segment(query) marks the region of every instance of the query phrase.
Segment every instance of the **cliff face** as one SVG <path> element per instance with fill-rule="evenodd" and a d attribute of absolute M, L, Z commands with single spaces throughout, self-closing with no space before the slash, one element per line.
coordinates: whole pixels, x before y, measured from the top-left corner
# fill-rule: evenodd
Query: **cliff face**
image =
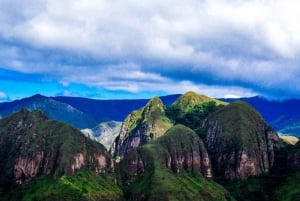
<path fill-rule="evenodd" d="M 147 105 L 139 110 L 133 112 L 127 117 L 122 125 L 121 130 L 119 135 L 116 139 L 111 149 L 112 154 L 115 156 L 122 156 L 130 150 L 145 144 L 150 141 L 155 139 L 163 135 L 172 125 L 171 121 L 165 116 L 165 112 L 163 102 L 158 98 L 152 98 L 147 104 Z"/>
<path fill-rule="evenodd" d="M 252 175 L 258 175 L 265 172 L 268 172 L 273 165 L 274 161 L 274 150 L 284 145 L 275 131 L 267 125 L 260 115 L 250 106 L 244 102 L 238 101 L 227 106 L 215 113 L 209 116 L 202 126 L 206 132 L 206 137 L 205 141 L 209 153 L 211 157 L 213 170 L 216 175 L 223 176 L 228 179 L 244 179 Z"/>
<path fill-rule="evenodd" d="M 177 125 L 168 130 L 168 132 L 158 139 L 148 143 L 136 149 L 130 151 L 125 155 L 123 160 L 119 163 L 123 185 L 129 190 L 128 194 L 129 200 L 205 200 L 233 200 L 225 189 L 212 181 L 205 179 L 212 177 L 210 159 L 202 141 L 194 131 L 182 125 Z"/>
<path fill-rule="evenodd" d="M 65 124 L 49 120 L 43 113 L 38 111 L 31 112 L 23 110 L 8 117 L 0 120 L 0 166 L 4 171 L 0 171 L 0 176 L 8 181 L 14 180 L 17 183 L 22 184 L 29 181 L 33 178 L 40 175 L 52 175 L 59 176 L 64 174 L 73 175 L 78 169 L 87 168 L 97 173 L 104 173 L 113 171 L 113 165 L 109 155 L 103 146 L 83 136 L 78 130 Z"/>
<path fill-rule="evenodd" d="M 294 145 L 288 154 L 288 161 L 287 159 L 289 169 L 293 171 L 299 171 L 300 169 L 300 141 L 298 141 L 297 144 Z"/>
<path fill-rule="evenodd" d="M 188 172 L 195 173 L 204 177 L 208 178 L 212 177 L 211 164 L 209 157 L 203 142 L 197 135 L 194 131 L 182 125 L 177 125 L 168 130 L 166 134 L 154 142 L 147 145 L 143 148 L 129 152 L 124 158 L 125 159 L 121 162 L 128 165 L 127 169 L 130 175 L 137 175 L 144 172 L 145 167 L 149 167 L 151 162 L 153 159 L 151 155 L 155 155 L 158 162 L 162 164 L 166 168 L 177 174 L 184 172 Z"/>

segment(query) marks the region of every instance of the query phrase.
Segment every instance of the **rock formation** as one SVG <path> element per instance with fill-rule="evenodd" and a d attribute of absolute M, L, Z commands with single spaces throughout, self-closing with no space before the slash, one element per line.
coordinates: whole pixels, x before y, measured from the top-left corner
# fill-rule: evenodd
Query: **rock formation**
<path fill-rule="evenodd" d="M 5 170 L 0 172 L 0 176 L 9 180 L 13 180 L 17 183 L 21 184 L 29 181 L 33 178 L 39 175 L 47 175 L 51 174 L 59 176 L 64 174 L 71 175 L 76 171 L 83 168 L 87 168 L 98 173 L 105 173 L 113 170 L 113 165 L 111 160 L 109 154 L 102 145 L 89 139 L 84 136 L 76 129 L 63 123 L 49 120 L 42 112 L 38 111 L 30 112 L 24 109 L 19 112 L 0 120 L 0 148 L 1 146 L 0 163 L 0 167 L 6 167 Z"/>
<path fill-rule="evenodd" d="M 252 175 L 258 175 L 268 171 L 273 166 L 274 160 L 274 153 L 275 149 L 283 145 L 283 143 L 274 130 L 266 124 L 262 117 L 252 107 L 240 100 L 221 109 L 208 117 L 203 126 L 206 132 L 206 138 L 205 142 L 212 161 L 212 165 L 214 173 L 219 176 L 223 176 L 228 179 L 244 179 Z"/>
<path fill-rule="evenodd" d="M 172 127 L 172 123 L 165 115 L 165 108 L 161 100 L 157 97 L 150 100 L 147 105 L 139 110 L 134 111 L 127 117 L 122 125 L 121 130 L 119 135 L 116 139 L 112 147 L 111 151 L 114 156 L 122 156 L 130 150 L 138 147 L 145 144 L 150 141 L 156 139 L 164 134 L 168 129 Z"/>

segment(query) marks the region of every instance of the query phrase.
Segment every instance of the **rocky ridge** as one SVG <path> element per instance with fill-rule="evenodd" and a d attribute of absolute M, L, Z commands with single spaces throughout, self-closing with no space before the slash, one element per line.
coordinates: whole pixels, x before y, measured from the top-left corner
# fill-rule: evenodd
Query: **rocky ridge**
<path fill-rule="evenodd" d="M 172 127 L 172 123 L 165 115 L 165 107 L 162 102 L 157 96 L 148 102 L 145 107 L 144 107 L 139 110 L 134 111 L 130 114 L 127 117 L 122 125 L 121 130 L 119 135 L 116 139 L 111 149 L 111 153 L 115 156 L 122 156 L 130 150 L 138 147 L 145 144 L 150 141 L 154 140 L 163 135 L 168 129 Z"/>

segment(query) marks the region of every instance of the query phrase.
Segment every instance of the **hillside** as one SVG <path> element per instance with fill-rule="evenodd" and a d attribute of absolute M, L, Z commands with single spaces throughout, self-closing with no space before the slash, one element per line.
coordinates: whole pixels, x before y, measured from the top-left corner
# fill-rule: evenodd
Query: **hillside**
<path fill-rule="evenodd" d="M 150 100 L 145 106 L 138 110 L 134 111 L 128 115 L 123 124 L 119 135 L 116 139 L 112 147 L 111 152 L 114 156 L 123 156 L 127 152 L 132 149 L 145 144 L 148 142 L 156 139 L 163 135 L 168 129 L 172 127 L 172 123 L 165 115 L 165 107 L 162 102 L 160 98 L 156 97 Z"/>
<path fill-rule="evenodd" d="M 183 95 L 176 101 L 167 107 L 163 103 L 161 99 L 157 97 L 151 99 L 141 108 L 130 113 L 123 122 L 104 122 L 89 130 L 85 130 L 90 137 L 107 143 L 107 149 L 112 141 L 111 136 L 118 135 L 111 150 L 114 159 L 103 145 L 86 137 L 77 129 L 67 124 L 49 119 L 42 111 L 31 111 L 24 109 L 0 120 L 0 201 L 34 201 L 38 200 L 55 201 L 130 200 L 225 200 L 256 201 L 258 196 L 261 201 L 268 201 L 297 200 L 300 194 L 298 190 L 300 161 L 299 142 L 294 146 L 285 144 L 257 111 L 247 103 L 240 101 L 229 104 L 218 104 L 212 99 L 197 99 L 200 95 L 190 92 Z"/>
<path fill-rule="evenodd" d="M 210 166 L 210 162 L 204 145 L 200 138 L 190 129 L 181 125 L 177 125 L 172 128 L 164 135 L 158 139 L 129 152 L 120 163 L 121 175 L 126 195 L 129 200 L 145 200 L 154 201 L 158 200 L 187 201 L 193 200 L 214 201 L 219 201 L 234 200 L 226 190 L 220 185 L 211 180 L 206 179 L 205 177 L 211 177 Z"/>
<path fill-rule="evenodd" d="M 112 179 L 109 175 L 114 169 L 110 155 L 102 145 L 83 136 L 80 131 L 66 124 L 50 120 L 40 111 L 29 111 L 24 109 L 19 112 L 0 120 L 0 191 L 2 200 L 26 200 L 29 196 L 31 200 L 72 200 L 76 196 L 81 199 L 92 200 L 106 196 L 103 191 L 98 192 L 94 190 L 100 188 L 105 189 L 112 195 L 108 200 L 116 199 L 122 194 L 118 187 L 113 185 Z M 86 177 L 92 177 L 95 179 L 85 182 Z M 81 186 L 86 183 L 86 190 L 82 191 Z M 34 193 L 30 193 L 28 189 L 32 189 Z M 83 180 L 79 179 L 84 176 Z"/>
<path fill-rule="evenodd" d="M 242 101 L 237 101 L 210 115 L 203 125 L 203 127 L 205 134 L 205 142 L 212 161 L 212 166 L 215 174 L 230 179 L 244 179 L 252 175 L 259 175 L 263 173 L 267 173 L 274 164 L 275 151 L 284 146 L 284 144 L 275 131 L 265 123 L 262 117 L 254 108 Z"/>

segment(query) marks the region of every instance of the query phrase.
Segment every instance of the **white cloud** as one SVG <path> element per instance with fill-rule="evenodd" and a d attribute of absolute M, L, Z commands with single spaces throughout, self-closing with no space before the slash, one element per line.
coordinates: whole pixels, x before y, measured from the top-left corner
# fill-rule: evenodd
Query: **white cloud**
<path fill-rule="evenodd" d="M 8 98 L 8 97 L 5 93 L 0 91 L 0 100 L 7 100 Z"/>
<path fill-rule="evenodd" d="M 206 1 L 190 0 L 144 1 L 132 0 L 116 1 L 94 0 L 50 0 L 42 1 L 32 0 L 21 3 L 14 0 L 2 0 L 0 4 L 0 39 L 7 41 L 13 41 L 24 44 L 19 47 L 10 46 L 0 46 L 1 67 L 28 73 L 46 73 L 66 85 L 72 82 L 76 82 L 117 90 L 139 91 L 143 88 L 179 92 L 183 89 L 204 90 L 216 97 L 218 93 L 237 96 L 259 93 L 263 90 L 274 90 L 284 88 L 300 92 L 300 88 L 297 84 L 300 73 L 298 66 L 300 53 L 300 28 L 298 20 L 300 16 L 300 2 L 291 0 L 282 1 L 238 0 L 216 0 Z M 72 55 L 79 55 L 87 64 L 77 64 Z M 212 82 L 197 79 L 205 74 L 211 77 Z M 60 60 L 67 60 L 71 64 L 63 64 Z M 174 77 L 174 72 L 179 71 L 183 73 Z M 172 86 L 177 80 L 181 87 Z M 88 64 L 90 59 L 97 62 L 92 65 Z M 224 93 L 225 87 L 232 90 Z M 55 51 L 62 55 L 52 55 Z M 236 85 L 242 86 L 236 91 Z M 49 50 L 50 57 L 46 56 Z M 220 87 L 225 82 L 226 86 Z"/>

